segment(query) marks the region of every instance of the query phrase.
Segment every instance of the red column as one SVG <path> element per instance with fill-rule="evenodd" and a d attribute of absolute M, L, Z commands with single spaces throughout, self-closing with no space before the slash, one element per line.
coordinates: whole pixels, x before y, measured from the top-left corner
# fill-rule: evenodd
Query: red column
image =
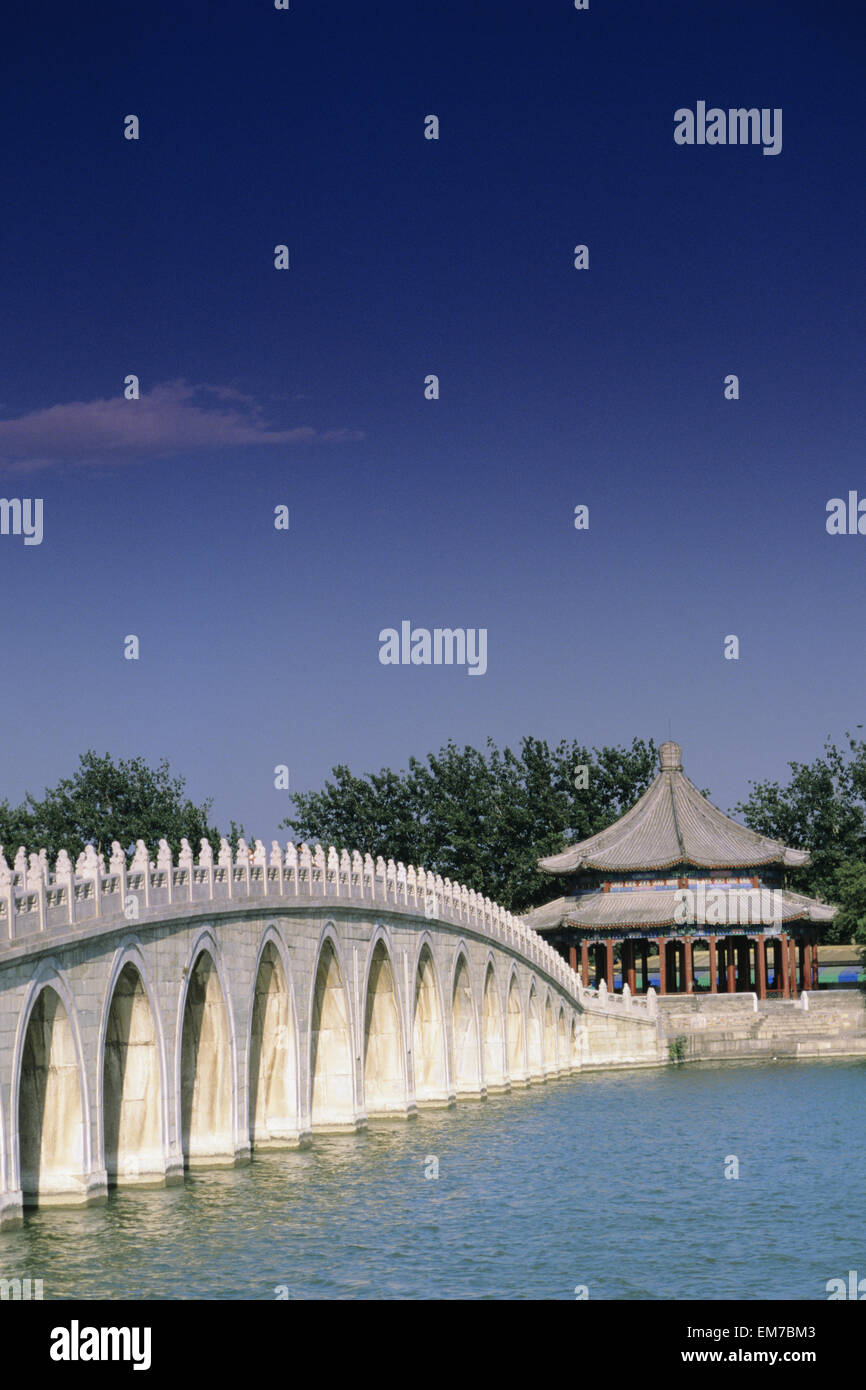
<path fill-rule="evenodd" d="M 802 987 L 805 991 L 811 988 L 811 954 L 809 944 L 801 940 L 799 948 L 801 965 L 800 966 Z"/>
<path fill-rule="evenodd" d="M 684 982 L 685 992 L 690 995 L 694 993 L 693 986 L 693 945 L 691 940 L 686 940 L 683 944 L 684 968 Z"/>
<path fill-rule="evenodd" d="M 791 996 L 794 997 L 797 992 L 797 974 L 796 943 L 793 937 L 789 937 L 788 942 L 788 970 Z"/>
<path fill-rule="evenodd" d="M 805 942 L 801 939 L 798 943 L 799 970 L 801 991 L 809 988 L 807 973 L 807 948 Z"/>
<path fill-rule="evenodd" d="M 628 982 L 629 990 L 633 996 L 636 991 L 636 966 L 635 962 L 636 946 L 634 940 L 623 943 L 624 954 L 623 967 L 624 983 Z M 626 979 L 626 962 L 627 964 L 627 982 Z"/>
<path fill-rule="evenodd" d="M 675 942 L 667 941 L 665 945 L 665 951 L 666 967 L 668 983 L 668 993 L 673 994 L 678 993 L 678 974 L 677 947 Z"/>
<path fill-rule="evenodd" d="M 659 964 L 659 994 L 663 995 L 667 993 L 666 982 L 665 939 L 661 937 L 656 938 L 658 948 Z"/>
<path fill-rule="evenodd" d="M 737 943 L 738 965 L 738 978 L 737 985 L 738 991 L 743 992 L 749 990 L 751 986 L 751 972 L 750 945 L 747 939 L 740 938 Z"/>
<path fill-rule="evenodd" d="M 642 975 L 642 992 L 647 993 L 649 986 L 648 949 L 648 944 L 645 939 L 641 945 Z"/>
<path fill-rule="evenodd" d="M 763 936 L 756 938 L 756 959 L 757 991 L 759 999 L 764 1000 L 767 996 L 766 969 L 765 942 Z"/>
<path fill-rule="evenodd" d="M 613 992 L 614 988 L 614 944 L 612 939 L 607 939 L 605 943 L 606 952 L 605 963 L 605 976 L 607 987 L 609 992 Z"/>
<path fill-rule="evenodd" d="M 789 956 L 787 935 L 783 934 L 780 939 L 782 995 L 786 999 L 790 997 Z"/>
<path fill-rule="evenodd" d="M 717 975 L 718 968 L 717 961 L 716 938 L 714 935 L 709 937 L 709 964 L 710 986 L 711 993 L 717 993 L 718 982 Z"/>
<path fill-rule="evenodd" d="M 573 945 L 569 945 L 569 964 L 572 970 L 577 971 L 577 950 L 576 946 L 572 944 Z"/>
<path fill-rule="evenodd" d="M 811 988 L 817 990 L 819 986 L 819 972 L 818 949 L 817 941 L 813 941 L 811 945 Z"/>
<path fill-rule="evenodd" d="M 582 981 L 585 988 L 589 983 L 589 974 L 588 945 L 585 941 L 581 943 L 581 965 Z"/>
<path fill-rule="evenodd" d="M 737 992 L 736 967 L 736 942 L 731 938 L 727 938 L 725 947 L 727 968 L 726 972 L 727 976 L 727 994 L 733 994 Z"/>

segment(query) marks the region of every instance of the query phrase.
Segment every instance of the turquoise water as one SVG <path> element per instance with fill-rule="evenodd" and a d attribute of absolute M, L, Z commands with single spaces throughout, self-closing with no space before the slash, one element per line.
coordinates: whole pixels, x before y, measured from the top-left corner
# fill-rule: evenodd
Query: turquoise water
<path fill-rule="evenodd" d="M 291 1298 L 574 1298 L 576 1285 L 585 1285 L 591 1299 L 826 1299 L 827 1279 L 866 1269 L 864 1154 L 866 1150 L 866 1061 L 672 1068 L 579 1076 L 400 1122 L 382 1122 L 357 1135 L 324 1137 L 303 1151 L 269 1153 L 244 1168 L 205 1172 L 175 1189 L 124 1191 L 99 1208 L 32 1212 L 21 1229 L 0 1233 L 0 1276 L 42 1278 L 45 1298 L 274 1299 L 283 1285 Z M 739 1179 L 723 1176 L 730 1155 L 739 1159 Z M 439 1178 L 425 1178 L 425 1159 L 438 1159 Z"/>

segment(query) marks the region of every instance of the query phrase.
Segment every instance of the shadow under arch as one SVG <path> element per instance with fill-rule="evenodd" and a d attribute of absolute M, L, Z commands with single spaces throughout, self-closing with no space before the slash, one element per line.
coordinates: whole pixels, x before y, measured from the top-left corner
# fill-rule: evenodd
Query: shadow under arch
<path fill-rule="evenodd" d="M 313 1129 L 342 1130 L 356 1127 L 354 1060 L 348 1002 L 337 946 L 331 931 L 327 930 L 321 941 L 313 982 L 313 995 L 310 1016 L 310 1056 L 311 1124 Z"/>
<path fill-rule="evenodd" d="M 525 1082 L 527 1078 L 526 1049 L 526 1031 L 523 1004 L 521 999 L 516 970 L 512 969 L 509 981 L 506 1016 L 507 1070 L 511 1082 Z"/>
<path fill-rule="evenodd" d="M 447 1072 L 447 1049 L 440 988 L 431 945 L 428 940 L 423 940 L 419 951 L 415 973 L 413 1012 L 413 1045 L 415 1096 L 418 1105 L 437 1105 L 448 1104 L 450 1099 Z"/>
<path fill-rule="evenodd" d="M 408 1108 L 405 1051 L 399 1003 L 391 954 L 385 934 L 380 930 L 373 939 L 368 968 L 365 998 L 363 1049 L 365 1107 L 368 1114 L 406 1113 Z"/>
<path fill-rule="evenodd" d="M 461 947 L 456 956 L 453 978 L 452 1001 L 454 1064 L 454 1075 L 457 1094 L 478 1094 L 480 1089 L 478 1046 L 478 1028 L 466 954 Z"/>
<path fill-rule="evenodd" d="M 569 1043 L 564 1006 L 561 1003 L 557 1020 L 557 1059 L 558 1071 L 563 1072 L 569 1070 L 571 1065 Z"/>
<path fill-rule="evenodd" d="M 255 973 L 250 1013 L 249 1064 L 249 1138 L 252 1149 L 295 1147 L 300 1143 L 300 1120 L 297 1015 L 287 966 L 278 936 L 269 928 L 260 947 Z"/>
<path fill-rule="evenodd" d="M 493 959 L 488 959 L 485 974 L 482 1008 L 482 1051 L 484 1067 L 484 1085 L 489 1090 L 503 1090 L 507 1088 L 507 1079 L 505 1065 L 505 1028 L 502 1004 L 496 985 L 496 973 Z"/>
<path fill-rule="evenodd" d="M 87 1097 L 79 1040 L 70 996 L 62 987 L 59 977 L 52 976 L 36 984 L 28 1008 L 20 1047 L 15 1101 L 18 1123 L 19 1178 L 23 1206 L 34 1206 L 77 1203 L 87 1201 L 88 1142 L 86 1129 Z"/>
<path fill-rule="evenodd" d="M 527 1012 L 527 1071 L 529 1080 L 538 1080 L 544 1078 L 544 1061 L 541 1016 L 536 985 L 533 977 L 530 987 Z"/>
<path fill-rule="evenodd" d="M 112 979 L 102 1035 L 101 1058 L 101 1096 L 104 1156 L 108 1185 L 164 1182 L 166 1173 L 164 1115 L 164 1072 L 162 1048 L 154 1008 L 138 960 L 130 952 Z"/>
<path fill-rule="evenodd" d="M 233 1108 L 234 1103 L 233 1054 L 230 1035 L 228 1006 L 216 962 L 207 942 L 198 944 L 194 963 L 189 972 L 182 1013 L 180 1059 L 180 1098 L 182 1154 L 186 1167 L 214 1166 L 234 1163 Z"/>
<path fill-rule="evenodd" d="M 2 1089 L 0 1089 L 0 1219 L 2 1219 L 2 1197 L 9 1191 L 9 1177 L 6 1152 L 6 1132 L 5 1111 L 3 1101 Z"/>
<path fill-rule="evenodd" d="M 577 1069 L 581 1066 L 582 1059 L 583 1046 L 582 1039 L 582 1030 L 579 1018 L 575 1015 L 572 1020 L 571 1035 L 571 1062 L 572 1068 Z"/>
<path fill-rule="evenodd" d="M 545 998 L 543 1032 L 543 1061 L 545 1075 L 555 1074 L 557 1069 L 556 1042 L 556 1031 L 550 995 L 548 991 Z"/>

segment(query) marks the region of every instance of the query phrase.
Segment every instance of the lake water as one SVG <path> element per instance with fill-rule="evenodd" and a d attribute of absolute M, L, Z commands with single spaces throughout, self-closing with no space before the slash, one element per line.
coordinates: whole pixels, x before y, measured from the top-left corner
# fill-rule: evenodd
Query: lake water
<path fill-rule="evenodd" d="M 99 1208 L 32 1212 L 23 1228 L 0 1233 L 0 1276 L 42 1278 L 45 1298 L 274 1299 L 283 1285 L 291 1298 L 574 1298 L 576 1286 L 585 1285 L 592 1299 L 826 1299 L 826 1282 L 855 1268 L 866 1276 L 866 1061 L 843 1061 L 687 1067 L 583 1075 L 400 1122 L 378 1122 L 358 1135 L 318 1138 L 308 1150 L 269 1153 L 243 1168 L 200 1173 L 175 1189 L 122 1191 Z M 739 1161 L 739 1179 L 724 1177 L 730 1156 Z"/>

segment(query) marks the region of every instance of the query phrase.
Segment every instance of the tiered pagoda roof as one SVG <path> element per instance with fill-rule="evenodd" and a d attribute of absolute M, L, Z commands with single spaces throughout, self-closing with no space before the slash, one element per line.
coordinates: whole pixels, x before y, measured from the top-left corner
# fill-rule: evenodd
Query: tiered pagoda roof
<path fill-rule="evenodd" d="M 556 899 L 526 914 L 523 921 L 540 933 L 563 925 L 599 929 L 663 928 L 679 920 L 675 913 L 680 901 L 675 883 L 645 887 L 638 881 L 628 885 L 628 891 L 617 891 L 616 876 L 667 871 L 681 865 L 687 879 L 689 866 L 699 870 L 701 879 L 714 870 L 731 871 L 732 876 L 775 865 L 793 867 L 809 864 L 809 852 L 792 848 L 737 823 L 708 801 L 683 772 L 681 746 L 667 741 L 659 749 L 660 771 L 648 790 L 618 821 L 595 835 L 537 863 L 542 872 L 577 877 L 593 886 Z M 836 909 L 789 890 L 776 888 L 782 920 L 831 921 Z M 608 880 L 611 891 L 605 890 L 602 880 Z"/>
<path fill-rule="evenodd" d="M 738 823 L 710 803 L 683 772 L 680 745 L 667 741 L 660 746 L 660 770 L 653 783 L 629 811 L 609 827 L 563 851 L 537 861 L 541 871 L 551 874 L 563 874 L 585 869 L 617 871 L 662 870 L 683 863 L 706 868 L 743 868 L 778 863 L 793 867 L 809 863 L 809 852 L 789 848 Z"/>

